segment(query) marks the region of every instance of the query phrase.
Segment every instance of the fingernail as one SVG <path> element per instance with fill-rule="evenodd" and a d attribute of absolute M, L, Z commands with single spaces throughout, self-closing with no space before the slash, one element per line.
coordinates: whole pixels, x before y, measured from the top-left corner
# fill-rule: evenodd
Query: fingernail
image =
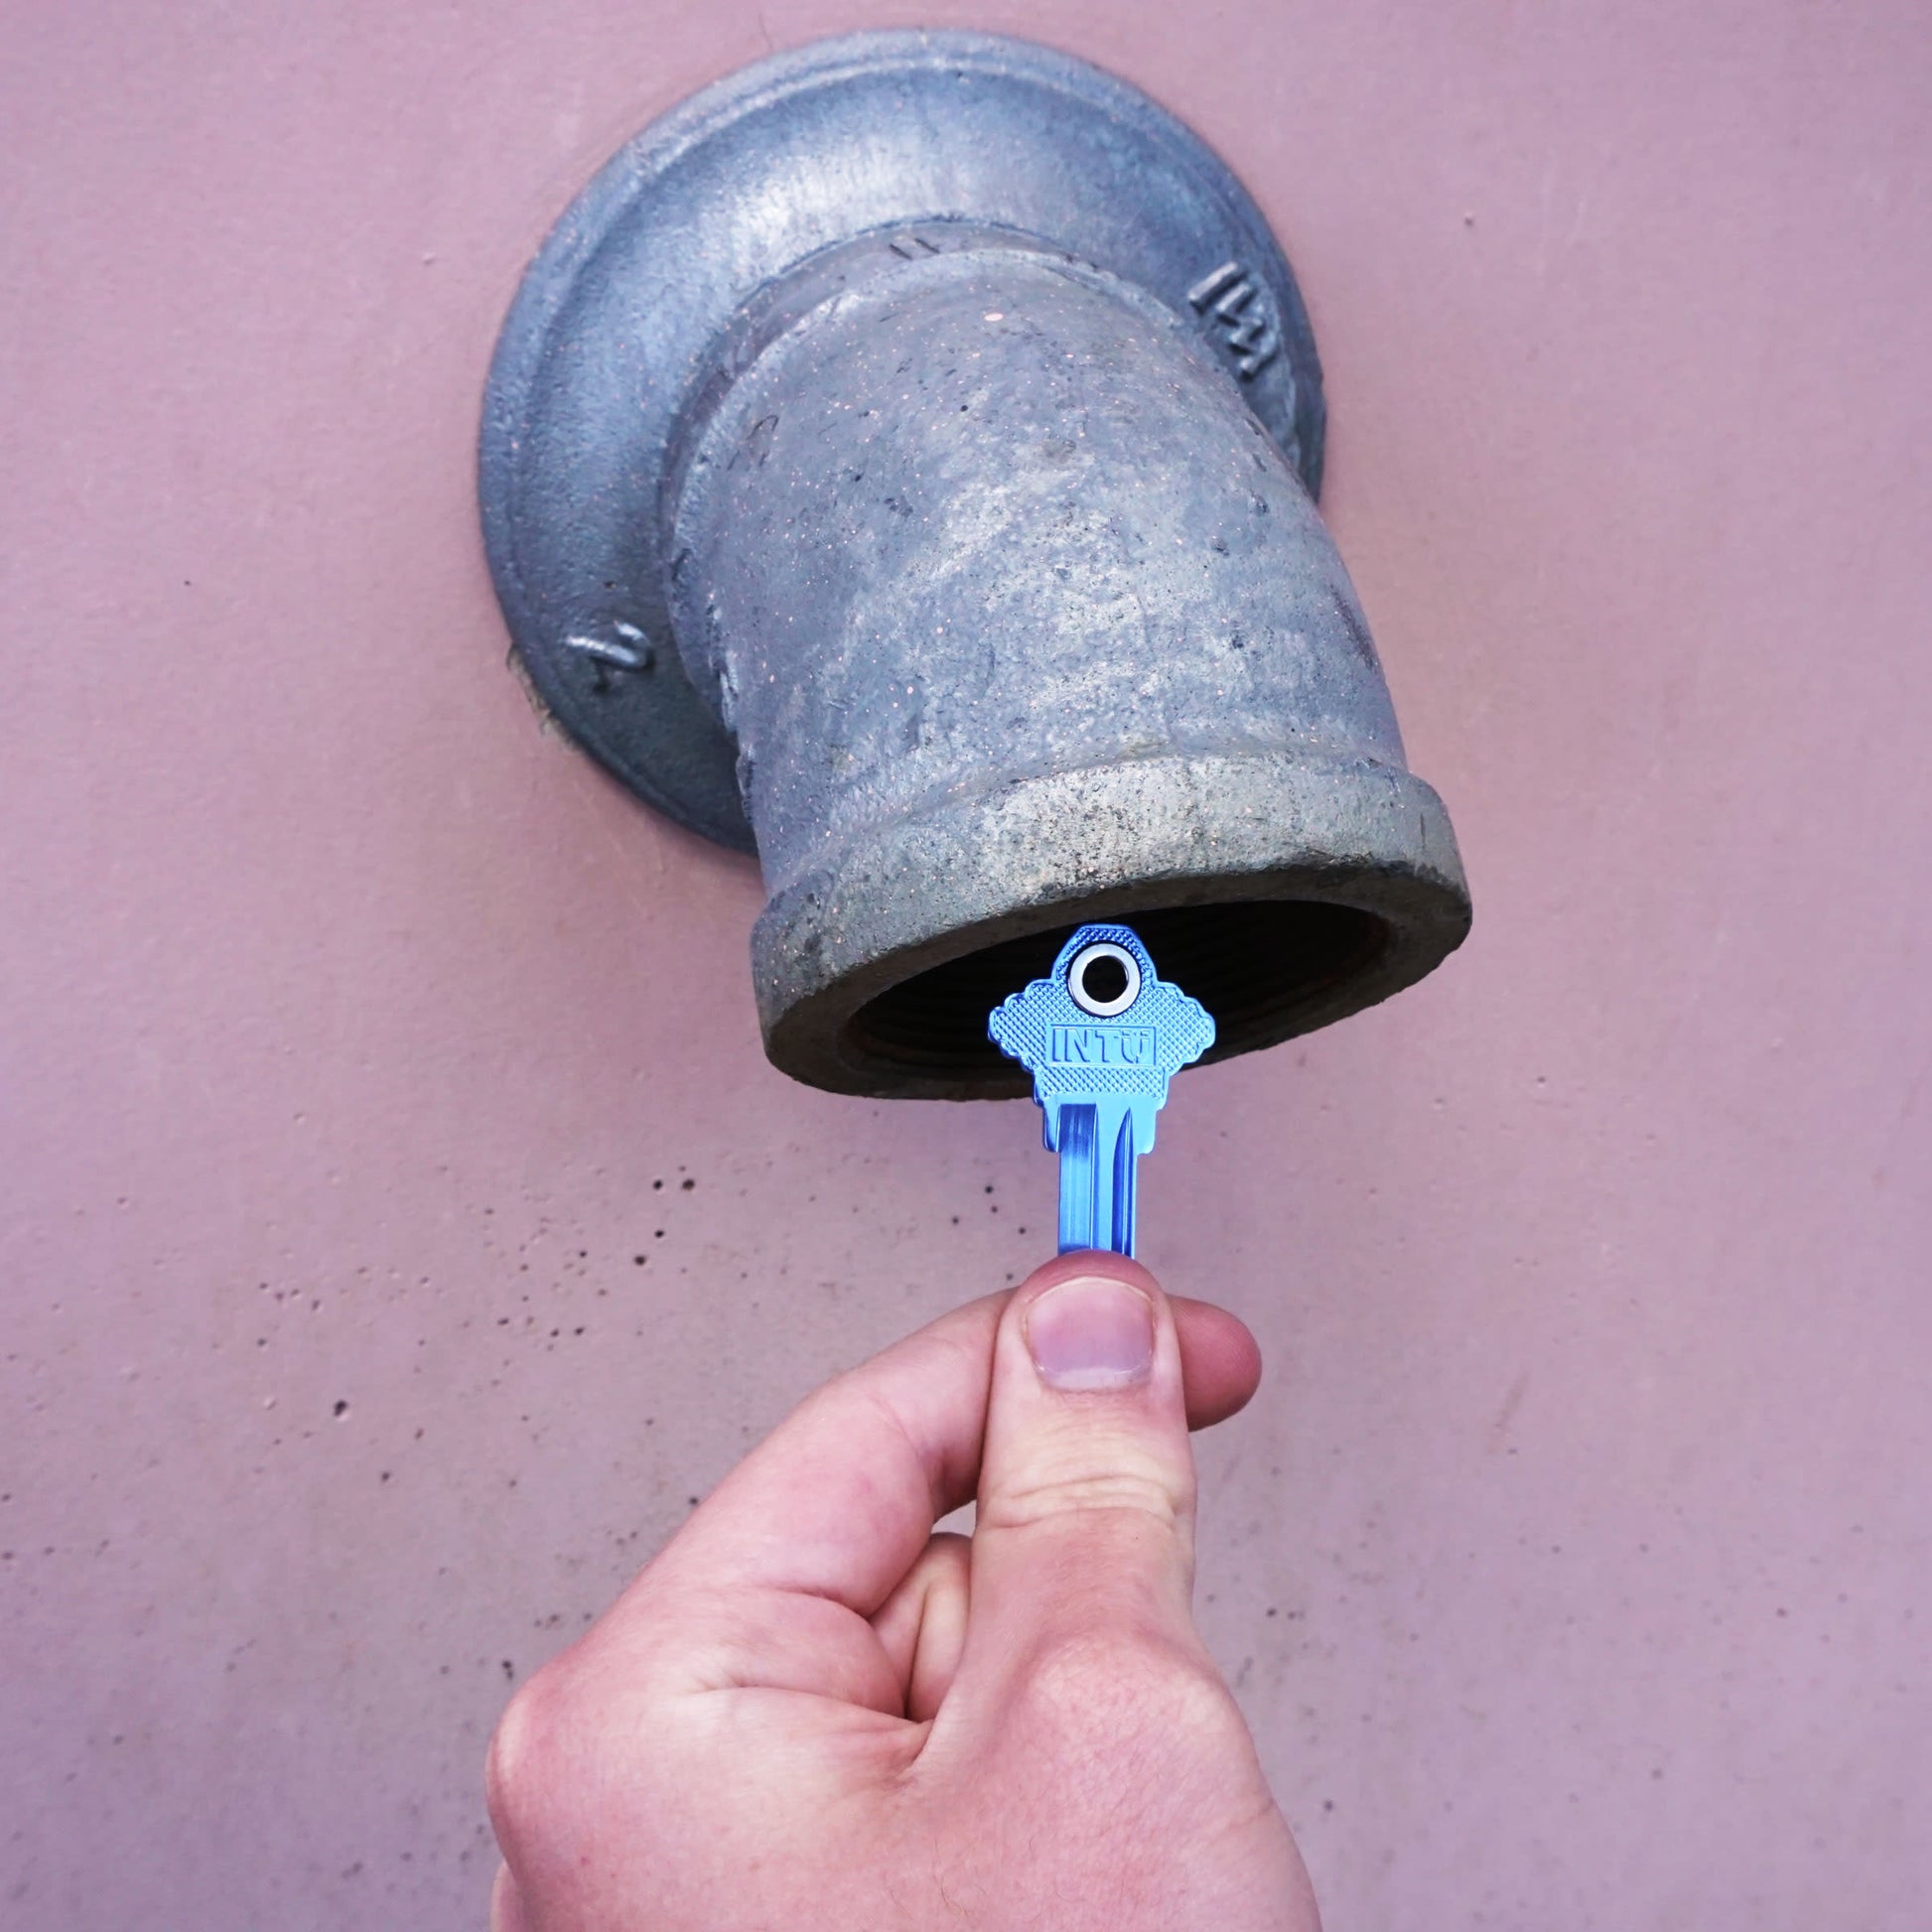
<path fill-rule="evenodd" d="M 1079 1278 L 1056 1285 L 1034 1302 L 1026 1312 L 1024 1332 L 1040 1377 L 1051 1388 L 1066 1391 L 1121 1389 L 1146 1380 L 1152 1367 L 1155 1341 L 1153 1308 L 1147 1296 L 1123 1283 L 1099 1278 Z"/>

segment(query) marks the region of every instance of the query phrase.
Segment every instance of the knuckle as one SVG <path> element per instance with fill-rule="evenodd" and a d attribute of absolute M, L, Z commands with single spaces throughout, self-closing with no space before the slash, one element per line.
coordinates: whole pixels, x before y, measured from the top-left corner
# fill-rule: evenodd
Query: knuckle
<path fill-rule="evenodd" d="M 544 1831 L 549 1803 L 566 1782 L 559 1774 L 575 1753 L 574 1736 L 582 1725 L 578 1705 L 562 1667 L 554 1663 L 535 1675 L 516 1693 L 500 1719 L 489 1745 L 485 1765 L 485 1795 L 489 1814 L 499 1841 L 507 1851 L 526 1844 Z"/>
<path fill-rule="evenodd" d="M 1246 1729 L 1220 1677 L 1202 1654 L 1168 1637 L 1131 1628 L 1067 1632 L 1044 1641 L 1033 1657 L 1021 1683 L 1020 1700 L 1027 1715 L 1061 1736 L 1075 1735 L 1113 1751 L 1141 1739 L 1154 1742 L 1165 1760 L 1182 1759 L 1196 1752 L 1218 1759 L 1237 1734 L 1245 1740 Z"/>
<path fill-rule="evenodd" d="M 1041 1523 L 1104 1513 L 1139 1519 L 1169 1530 L 1177 1530 L 1191 1514 L 1191 1497 L 1185 1484 L 1150 1459 L 1103 1468 L 1049 1461 L 982 1499 L 979 1528 L 1026 1529 Z"/>

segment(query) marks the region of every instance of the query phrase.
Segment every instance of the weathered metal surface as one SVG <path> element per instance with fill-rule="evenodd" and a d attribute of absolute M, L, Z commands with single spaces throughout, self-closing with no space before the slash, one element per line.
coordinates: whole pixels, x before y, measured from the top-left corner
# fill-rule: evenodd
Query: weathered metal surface
<path fill-rule="evenodd" d="M 1323 1025 L 1419 979 L 1464 936 L 1469 904 L 1452 834 L 1437 794 L 1410 774 L 1366 621 L 1313 504 L 1322 430 L 1318 363 L 1288 266 L 1246 194 L 1194 138 L 1143 96 L 1059 55 L 983 35 L 876 35 L 832 43 L 746 70 L 640 136 L 568 213 L 525 281 L 493 369 L 483 442 L 484 524 L 505 613 L 534 681 L 568 728 L 641 794 L 710 837 L 758 849 L 770 898 L 752 939 L 760 1017 L 773 1062 L 812 1084 L 861 1093 L 969 1097 L 1026 1091 L 983 1031 L 988 1006 L 1045 968 L 1073 926 L 1130 914 L 1170 971 L 1217 1014 L 1217 1058 Z"/>

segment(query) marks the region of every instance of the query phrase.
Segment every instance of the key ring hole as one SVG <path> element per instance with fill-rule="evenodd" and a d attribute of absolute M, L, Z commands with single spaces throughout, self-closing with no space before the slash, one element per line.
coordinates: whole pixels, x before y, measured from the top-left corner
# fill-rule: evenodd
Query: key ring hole
<path fill-rule="evenodd" d="M 1072 960 L 1067 971 L 1067 990 L 1077 1006 L 1096 1018 L 1108 1018 L 1124 1012 L 1137 998 L 1141 988 L 1141 970 L 1138 962 L 1126 948 L 1111 942 L 1099 942 L 1085 948 Z"/>

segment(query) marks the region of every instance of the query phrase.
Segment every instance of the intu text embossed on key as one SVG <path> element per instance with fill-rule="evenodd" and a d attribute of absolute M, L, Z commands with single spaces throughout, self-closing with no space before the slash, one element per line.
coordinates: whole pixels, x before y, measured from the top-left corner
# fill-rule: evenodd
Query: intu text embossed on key
<path fill-rule="evenodd" d="M 1062 948 L 1049 975 L 1006 999 L 988 1018 L 991 1039 L 1034 1074 L 1035 1100 L 1043 1111 L 1045 1146 L 1059 1155 L 1059 1251 L 1091 1248 L 1135 1254 L 1136 1162 L 1154 1147 L 1156 1115 L 1166 1101 L 1171 1075 L 1205 1052 L 1215 1038 L 1214 1021 L 1199 1003 L 1158 976 L 1147 950 L 1132 928 L 1119 924 L 1083 925 Z"/>

